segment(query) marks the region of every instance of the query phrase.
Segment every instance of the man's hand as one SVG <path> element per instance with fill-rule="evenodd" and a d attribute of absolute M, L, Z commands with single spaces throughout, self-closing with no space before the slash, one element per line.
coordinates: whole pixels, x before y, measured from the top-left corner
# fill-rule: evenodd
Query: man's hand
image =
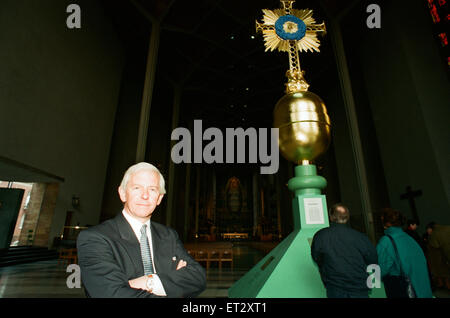
<path fill-rule="evenodd" d="M 147 281 L 148 277 L 145 275 L 138 278 L 131 280 L 129 280 L 129 284 L 131 288 L 146 290 L 147 290 Z M 187 262 L 183 260 L 180 260 L 177 266 L 176 270 L 180 270 L 182 268 L 187 266 Z"/>
<path fill-rule="evenodd" d="M 146 281 L 147 283 L 147 275 L 146 277 L 145 275 L 138 278 L 131 280 L 129 280 L 129 283 L 130 287 L 137 289 L 140 289 L 147 290 Z"/>
<path fill-rule="evenodd" d="M 187 266 L 187 262 L 183 260 L 180 260 L 180 261 L 177 266 L 176 270 L 178 270 L 182 268 Z"/>

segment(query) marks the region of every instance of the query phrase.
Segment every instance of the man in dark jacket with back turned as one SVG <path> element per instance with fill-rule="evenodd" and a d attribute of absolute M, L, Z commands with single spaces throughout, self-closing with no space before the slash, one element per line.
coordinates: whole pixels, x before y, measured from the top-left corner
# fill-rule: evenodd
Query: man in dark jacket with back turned
<path fill-rule="evenodd" d="M 318 265 L 322 280 L 326 288 L 328 298 L 367 298 L 369 289 L 367 285 L 367 279 L 369 274 L 366 267 L 371 264 L 377 264 L 377 254 L 375 246 L 371 243 L 367 236 L 357 231 L 350 228 L 347 224 L 350 216 L 348 208 L 341 204 L 335 204 L 330 211 L 330 227 L 322 229 L 315 234 L 312 243 L 311 249 L 312 257 Z"/>

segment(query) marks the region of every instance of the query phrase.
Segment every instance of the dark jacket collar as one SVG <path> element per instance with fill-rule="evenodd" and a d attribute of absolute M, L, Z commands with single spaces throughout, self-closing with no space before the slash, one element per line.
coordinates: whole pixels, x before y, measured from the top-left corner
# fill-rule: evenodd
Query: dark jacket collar
<path fill-rule="evenodd" d="M 126 243 L 127 247 L 127 251 L 134 263 L 137 268 L 142 269 L 142 276 L 143 274 L 143 267 L 141 253 L 140 248 L 140 244 L 131 226 L 128 222 L 123 215 L 121 211 L 114 219 L 117 225 L 118 230 L 121 237 Z M 154 259 L 156 269 L 158 270 L 160 262 L 158 250 L 161 248 L 163 241 L 161 234 L 155 227 L 155 222 L 150 222 L 151 226 L 152 243 L 153 247 Z"/>
<path fill-rule="evenodd" d="M 140 276 L 144 274 L 144 272 L 139 242 L 131 226 L 125 218 L 121 212 L 113 219 L 115 220 L 120 237 L 124 240 L 120 243 L 125 246 L 126 251 L 135 266 L 137 275 Z"/>
<path fill-rule="evenodd" d="M 403 232 L 403 229 L 401 227 L 395 226 L 391 226 L 383 231 L 387 235 L 398 235 L 398 234 Z"/>
<path fill-rule="evenodd" d="M 330 227 L 347 227 L 350 225 L 347 223 L 342 223 L 330 222 Z"/>
<path fill-rule="evenodd" d="M 119 233 L 122 239 L 129 241 L 129 242 L 139 244 L 139 242 L 131 226 L 125 218 L 122 213 L 121 211 L 114 219 L 116 222 Z"/>

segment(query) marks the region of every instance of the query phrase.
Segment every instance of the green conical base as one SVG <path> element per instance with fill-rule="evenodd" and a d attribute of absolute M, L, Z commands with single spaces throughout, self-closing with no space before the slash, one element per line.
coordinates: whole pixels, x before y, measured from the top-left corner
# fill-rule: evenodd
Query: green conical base
<path fill-rule="evenodd" d="M 313 164 L 295 167 L 295 177 L 290 180 L 287 187 L 296 194 L 293 201 L 294 231 L 228 290 L 229 298 L 326 298 L 326 291 L 320 277 L 318 268 L 311 256 L 311 244 L 313 236 L 318 230 L 329 226 L 325 196 L 321 195 L 321 191 L 326 185 L 326 180 L 316 174 L 316 168 Z M 371 297 L 385 297 L 383 285 L 381 289 L 374 289 L 371 293 Z"/>
<path fill-rule="evenodd" d="M 326 296 L 326 292 L 321 280 L 317 266 L 312 259 L 310 249 L 310 244 L 315 233 L 322 228 L 328 226 L 327 210 L 325 196 L 321 194 L 321 189 L 326 186 L 326 180 L 316 174 L 316 167 L 312 165 L 306 166 L 296 166 L 295 171 L 295 177 L 289 180 L 288 186 L 295 194 L 293 201 L 293 209 L 294 231 L 245 275 L 229 289 L 229 297 L 252 297 L 275 298 L 318 298 Z M 312 221 L 310 215 L 310 204 L 305 207 L 305 199 L 311 200 L 318 204 L 316 214 Z"/>
<path fill-rule="evenodd" d="M 246 274 L 229 289 L 229 297 L 260 298 L 318 298 L 326 296 L 326 292 L 321 281 L 317 267 L 311 259 L 309 241 L 315 233 L 310 230 L 302 230 L 293 232 Z"/>

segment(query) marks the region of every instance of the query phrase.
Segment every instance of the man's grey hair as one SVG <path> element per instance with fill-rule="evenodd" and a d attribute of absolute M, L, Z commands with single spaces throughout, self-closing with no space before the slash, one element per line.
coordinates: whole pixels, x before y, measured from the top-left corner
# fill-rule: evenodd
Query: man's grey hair
<path fill-rule="evenodd" d="M 156 167 L 149 163 L 145 162 L 140 162 L 128 168 L 128 169 L 125 173 L 120 185 L 120 188 L 125 191 L 129 180 L 132 175 L 140 171 L 149 171 L 156 172 L 159 176 L 159 190 L 160 194 L 164 194 L 166 193 L 165 188 L 165 181 L 163 176 L 159 170 Z"/>
<path fill-rule="evenodd" d="M 330 221 L 335 223 L 346 224 L 348 221 L 350 217 L 349 209 L 344 205 L 341 203 L 337 203 L 332 206 L 329 213 L 330 217 Z"/>

